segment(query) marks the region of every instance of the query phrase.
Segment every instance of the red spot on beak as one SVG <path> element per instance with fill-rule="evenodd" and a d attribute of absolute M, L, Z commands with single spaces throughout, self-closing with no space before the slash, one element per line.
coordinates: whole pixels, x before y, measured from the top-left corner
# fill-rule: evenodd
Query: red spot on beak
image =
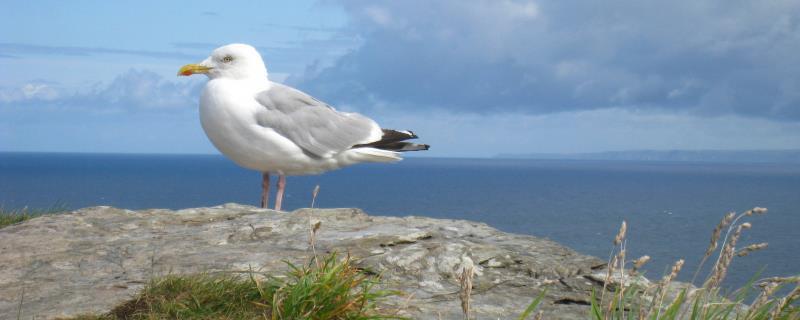
<path fill-rule="evenodd" d="M 194 73 L 191 72 L 193 71 L 187 70 L 181 73 L 184 76 L 190 76 Z"/>

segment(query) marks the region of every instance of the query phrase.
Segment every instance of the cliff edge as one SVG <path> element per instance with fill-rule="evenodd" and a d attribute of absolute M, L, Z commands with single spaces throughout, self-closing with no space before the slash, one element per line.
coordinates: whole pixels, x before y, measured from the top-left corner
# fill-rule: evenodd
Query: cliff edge
<path fill-rule="evenodd" d="M 457 274 L 464 258 L 469 257 L 476 265 L 472 303 L 474 319 L 504 319 L 517 317 L 533 299 L 547 288 L 547 293 L 540 307 L 548 319 L 585 319 L 588 315 L 591 290 L 601 290 L 603 282 L 596 279 L 598 274 L 605 274 L 605 261 L 581 254 L 554 242 L 530 236 L 505 233 L 481 223 L 420 217 L 392 217 L 370 216 L 358 209 L 302 209 L 287 213 L 235 204 L 178 210 L 155 209 L 134 211 L 108 207 L 91 207 L 60 215 L 45 216 L 0 229 L 0 314 L 15 318 L 20 307 L 22 319 L 49 319 L 93 312 L 102 313 L 131 298 L 154 276 L 202 272 L 255 270 L 282 273 L 287 267 L 284 261 L 302 264 L 309 260 L 309 218 L 322 223 L 316 238 L 317 252 L 349 252 L 365 269 L 381 274 L 383 287 L 402 291 L 404 296 L 393 297 L 385 303 L 402 309 L 402 315 L 417 319 L 462 319 Z"/>

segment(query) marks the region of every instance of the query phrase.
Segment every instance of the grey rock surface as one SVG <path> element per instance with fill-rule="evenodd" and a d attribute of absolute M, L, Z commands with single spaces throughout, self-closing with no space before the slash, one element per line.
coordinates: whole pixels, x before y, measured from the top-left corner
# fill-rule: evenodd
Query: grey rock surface
<path fill-rule="evenodd" d="M 107 207 L 86 208 L 66 214 L 41 217 L 0 229 L 0 319 L 16 319 L 20 307 L 22 319 L 49 319 L 87 313 L 103 313 L 132 298 L 152 276 L 213 271 L 247 271 L 252 269 L 280 273 L 287 269 L 284 260 L 303 264 L 311 255 L 308 244 L 310 219 L 322 222 L 316 241 L 317 252 L 349 252 L 364 268 L 381 274 L 383 287 L 402 291 L 404 295 L 386 301 L 387 306 L 401 309 L 400 314 L 416 319 L 462 319 L 457 275 L 463 263 L 474 260 L 475 274 L 472 301 L 473 319 L 512 319 L 517 317 L 533 299 L 547 289 L 542 306 L 547 319 L 584 319 L 588 317 L 590 292 L 603 286 L 591 274 L 603 273 L 604 261 L 584 255 L 551 241 L 528 236 L 505 233 L 481 223 L 420 217 L 389 217 L 369 216 L 358 209 L 303 209 L 287 213 L 234 204 L 177 211 L 158 209 L 134 211 Z"/>

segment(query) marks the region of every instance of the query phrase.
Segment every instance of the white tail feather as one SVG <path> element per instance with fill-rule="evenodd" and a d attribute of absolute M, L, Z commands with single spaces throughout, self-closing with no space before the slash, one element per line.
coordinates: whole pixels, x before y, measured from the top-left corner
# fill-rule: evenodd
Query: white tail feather
<path fill-rule="evenodd" d="M 355 162 L 393 162 L 397 161 L 402 160 L 400 153 L 392 151 L 384 150 L 373 148 L 357 148 L 348 150 L 348 160 Z"/>

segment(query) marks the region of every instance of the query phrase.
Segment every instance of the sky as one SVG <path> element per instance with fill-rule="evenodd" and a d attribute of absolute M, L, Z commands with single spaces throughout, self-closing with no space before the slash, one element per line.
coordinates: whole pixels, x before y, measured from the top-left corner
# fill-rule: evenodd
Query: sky
<path fill-rule="evenodd" d="M 199 126 L 197 102 L 206 77 L 176 77 L 181 65 L 202 61 L 216 47 L 235 42 L 253 44 L 264 57 L 272 80 L 292 85 L 342 110 L 362 113 L 378 121 L 383 127 L 413 130 L 433 148 L 424 155 L 439 157 L 490 157 L 497 154 L 572 153 L 629 150 L 713 149 L 718 150 L 800 149 L 800 2 L 795 0 L 729 1 L 686 0 L 664 1 L 473 0 L 406 1 L 336 0 L 262 1 L 0 1 L 3 7 L 15 9 L 0 21 L 0 151 L 164 153 L 217 153 Z"/>

